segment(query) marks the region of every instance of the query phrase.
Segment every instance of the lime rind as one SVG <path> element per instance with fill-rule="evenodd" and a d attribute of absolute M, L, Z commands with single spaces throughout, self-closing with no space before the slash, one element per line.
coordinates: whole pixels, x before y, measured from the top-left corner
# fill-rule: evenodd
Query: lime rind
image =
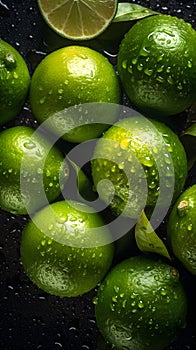
<path fill-rule="evenodd" d="M 96 37 L 104 31 L 108 27 L 115 15 L 117 8 L 117 0 L 57 0 L 52 2 L 47 0 L 38 0 L 40 11 L 48 25 L 56 32 L 60 35 L 66 38 L 73 40 L 86 40 L 91 39 Z"/>

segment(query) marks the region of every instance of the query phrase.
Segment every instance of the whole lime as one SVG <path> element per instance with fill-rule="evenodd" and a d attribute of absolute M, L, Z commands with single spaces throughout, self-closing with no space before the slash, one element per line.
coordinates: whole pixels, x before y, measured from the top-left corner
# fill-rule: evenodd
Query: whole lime
<path fill-rule="evenodd" d="M 182 263 L 188 271 L 195 275 L 196 273 L 196 185 L 193 185 L 184 191 L 177 200 L 174 205 L 169 216 L 167 228 L 167 234 L 173 251 L 175 255 Z"/>
<path fill-rule="evenodd" d="M 142 255 L 127 259 L 114 267 L 108 274 L 100 286 L 94 302 L 96 319 L 99 328 L 106 341 L 118 350 L 129 349 L 152 350 L 161 350 L 171 343 L 179 333 L 186 325 L 187 307 L 187 299 L 182 285 L 179 279 L 179 272 L 173 267 L 160 260 L 143 256 Z"/>
<path fill-rule="evenodd" d="M 67 177 L 67 165 L 61 152 L 54 146 L 53 147 L 43 134 L 35 133 L 34 129 L 24 126 L 18 126 L 6 129 L 0 133 L 0 207 L 5 210 L 17 214 L 25 214 L 28 212 L 32 213 L 43 205 L 47 204 L 57 198 L 61 192 L 61 185 L 63 185 Z M 43 192 L 41 190 L 43 186 Z"/>
<path fill-rule="evenodd" d="M 121 80 L 127 94 L 132 103 L 141 111 L 148 115 L 162 116 L 173 115 L 181 112 L 192 104 L 196 98 L 196 33 L 190 24 L 179 18 L 172 16 L 159 14 L 161 15 L 151 16 L 141 20 L 136 23 L 125 36 L 121 43 L 118 55 L 118 69 Z"/>
<path fill-rule="evenodd" d="M 17 50 L 12 46 L 6 42 L 0 39 L 0 117 L 0 126 L 7 122 L 16 117 L 20 111 L 25 101 L 27 94 L 29 86 L 30 81 L 30 77 L 27 65 L 23 58 Z"/>
<path fill-rule="evenodd" d="M 97 142 L 95 147 L 92 162 L 92 175 L 95 186 L 102 200 L 112 207 L 116 214 L 123 214 L 132 218 L 137 218 L 144 207 L 152 209 L 156 206 L 161 210 L 169 207 L 172 200 L 175 200 L 183 188 L 187 174 L 187 163 L 185 151 L 177 135 L 168 127 L 163 123 L 145 118 L 141 116 L 134 116 L 123 119 L 111 126 Z"/>
<path fill-rule="evenodd" d="M 91 208 L 83 204 L 73 201 L 60 201 L 46 207 L 36 214 L 33 219 L 27 225 L 23 231 L 21 245 L 21 259 L 25 270 L 30 279 L 40 288 L 51 294 L 70 297 L 80 295 L 89 291 L 95 287 L 99 281 L 103 278 L 110 267 L 112 261 L 114 249 L 113 243 L 107 243 L 111 239 L 110 234 L 99 215 Z"/>
<path fill-rule="evenodd" d="M 113 67 L 107 59 L 101 54 L 89 48 L 80 46 L 68 46 L 55 51 L 46 56 L 37 67 L 32 77 L 30 89 L 30 101 L 33 112 L 38 121 L 41 123 L 50 118 L 49 125 L 50 129 L 61 136 L 63 130 L 65 130 L 63 137 L 67 140 L 73 142 L 79 142 L 99 136 L 108 126 L 104 124 L 113 122 L 117 116 L 115 112 L 113 115 L 105 115 L 100 121 L 96 119 L 96 127 L 91 118 L 96 107 L 93 106 L 90 110 L 80 106 L 84 104 L 96 103 L 105 103 L 120 104 L 121 94 L 117 76 Z M 74 108 L 69 109 L 71 106 L 77 106 Z M 105 113 L 98 113 L 101 115 Z"/>

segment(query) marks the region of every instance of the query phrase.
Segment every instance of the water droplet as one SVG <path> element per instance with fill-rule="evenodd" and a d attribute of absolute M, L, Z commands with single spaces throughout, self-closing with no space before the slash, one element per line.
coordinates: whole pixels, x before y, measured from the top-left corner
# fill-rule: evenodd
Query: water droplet
<path fill-rule="evenodd" d="M 174 83 L 174 81 L 172 77 L 170 75 L 167 79 L 167 82 L 171 85 L 175 84 Z"/>
<path fill-rule="evenodd" d="M 114 304 L 110 304 L 110 308 L 113 313 L 115 311 Z"/>
<path fill-rule="evenodd" d="M 133 58 L 132 60 L 132 64 L 135 64 L 133 65 L 137 64 L 137 60 L 138 62 L 137 58 Z"/>
<path fill-rule="evenodd" d="M 167 295 L 167 291 L 163 288 L 161 288 L 161 294 L 162 296 L 166 296 Z"/>
<path fill-rule="evenodd" d="M 183 90 L 182 82 L 181 84 L 180 82 L 177 86 L 178 91 L 179 90 Z"/>
<path fill-rule="evenodd" d="M 145 57 L 147 57 L 150 53 L 150 49 L 147 47 L 143 46 L 140 50 L 139 55 Z"/>
<path fill-rule="evenodd" d="M 53 229 L 54 225 L 52 224 L 51 223 L 48 227 L 48 230 L 51 231 Z"/>
<path fill-rule="evenodd" d="M 99 297 L 95 296 L 92 301 L 94 305 L 97 305 L 98 303 L 98 298 Z"/>
<path fill-rule="evenodd" d="M 163 71 L 164 69 L 164 65 L 161 66 L 157 68 L 157 72 L 159 72 L 159 73 Z"/>
<path fill-rule="evenodd" d="M 131 299 L 134 299 L 136 297 L 136 293 L 133 292 L 131 295 Z"/>
<path fill-rule="evenodd" d="M 157 62 L 159 62 L 163 60 L 164 56 L 164 54 L 162 54 L 157 58 Z"/>
<path fill-rule="evenodd" d="M 122 68 L 125 69 L 127 68 L 127 60 L 123 60 L 122 63 Z"/>
<path fill-rule="evenodd" d="M 29 140 L 29 141 L 24 142 L 24 147 L 27 149 L 32 149 L 36 147 L 35 143 Z"/>
<path fill-rule="evenodd" d="M 187 67 L 190 68 L 192 68 L 192 62 L 190 61 L 188 61 Z"/>
<path fill-rule="evenodd" d="M 141 310 L 142 309 L 144 308 L 144 304 L 143 301 L 140 300 L 138 304 L 138 306 Z"/>
<path fill-rule="evenodd" d="M 146 68 L 145 67 L 144 72 L 147 76 L 151 76 L 153 74 L 153 70 L 148 68 Z"/>
<path fill-rule="evenodd" d="M 18 75 L 15 71 L 13 74 L 14 79 L 18 79 Z"/>
<path fill-rule="evenodd" d="M 127 300 L 123 300 L 122 305 L 123 308 L 127 307 L 126 306 Z"/>
<path fill-rule="evenodd" d="M 168 150 L 171 154 L 173 151 L 173 147 L 170 145 L 169 144 Z M 169 162 L 169 164 L 170 164 L 170 163 Z"/>
<path fill-rule="evenodd" d="M 146 157 L 142 159 L 142 164 L 148 167 L 152 167 L 153 165 L 153 160 L 148 156 L 146 156 Z"/>
<path fill-rule="evenodd" d="M 190 231 L 192 230 L 192 226 L 194 225 L 190 224 L 187 226 L 187 230 Z"/>
<path fill-rule="evenodd" d="M 117 296 L 113 296 L 112 299 L 112 301 L 116 303 L 117 301 Z"/>
<path fill-rule="evenodd" d="M 157 275 L 153 277 L 155 278 L 154 279 L 157 281 L 159 280 L 159 276 Z"/>
<path fill-rule="evenodd" d="M 141 63 L 140 62 L 137 66 L 138 71 L 142 71 L 143 69 L 143 64 Z"/>
<path fill-rule="evenodd" d="M 158 82 L 162 83 L 166 82 L 165 81 L 164 77 L 160 76 L 157 76 L 156 79 Z"/>
<path fill-rule="evenodd" d="M 43 97 L 39 100 L 40 104 L 44 104 L 45 103 L 45 99 L 47 98 Z"/>
<path fill-rule="evenodd" d="M 122 170 L 124 169 L 124 164 L 122 163 L 118 165 L 118 167 L 121 171 Z"/>
<path fill-rule="evenodd" d="M 115 285 L 113 288 L 116 293 L 120 292 L 119 291 L 119 287 Z"/>

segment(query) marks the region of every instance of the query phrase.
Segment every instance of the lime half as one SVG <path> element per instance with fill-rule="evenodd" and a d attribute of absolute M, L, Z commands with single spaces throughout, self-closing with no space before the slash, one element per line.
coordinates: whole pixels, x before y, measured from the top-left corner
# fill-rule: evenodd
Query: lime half
<path fill-rule="evenodd" d="M 116 12 L 117 6 L 117 0 L 56 0 L 52 1 L 48 0 L 38 0 L 38 4 L 41 12 L 44 18 L 50 27 L 60 35 L 69 39 L 78 40 L 85 40 L 93 38 L 97 36 L 105 30 L 108 26 L 112 20 Z"/>

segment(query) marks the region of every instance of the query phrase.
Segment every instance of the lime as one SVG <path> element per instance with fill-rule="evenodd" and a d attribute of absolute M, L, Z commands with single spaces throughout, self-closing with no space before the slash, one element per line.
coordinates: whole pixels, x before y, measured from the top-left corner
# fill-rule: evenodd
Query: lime
<path fill-rule="evenodd" d="M 79 203 L 75 201 L 60 201 L 46 207 L 35 215 L 32 221 L 28 223 L 23 232 L 21 244 L 21 259 L 25 270 L 30 279 L 40 288 L 49 293 L 54 295 L 71 297 L 80 295 L 89 291 L 95 287 L 98 282 L 102 279 L 108 270 L 111 264 L 113 256 L 113 244 L 104 244 L 110 235 L 100 216 L 92 209 L 84 204 Z M 98 236 L 94 232 L 94 228 L 98 228 Z"/>
<path fill-rule="evenodd" d="M 0 133 L 0 207 L 5 210 L 17 214 L 25 214 L 30 211 L 31 213 L 49 201 L 52 201 L 58 197 L 61 192 L 60 184 L 66 179 L 66 164 L 60 151 L 54 146 L 51 149 L 51 145 L 43 135 L 39 134 L 34 135 L 34 131 L 32 128 L 24 126 L 17 126 L 5 130 Z M 48 197 L 45 199 L 40 191 L 43 183 L 45 194 Z M 21 192 L 21 180 L 23 189 Z"/>
<path fill-rule="evenodd" d="M 94 152 L 92 163 L 92 175 L 95 186 L 102 200 L 111 206 L 114 211 L 118 215 L 123 212 L 124 215 L 134 218 L 138 218 L 142 210 L 145 206 L 152 209 L 157 205 L 160 208 L 169 208 L 171 201 L 176 199 L 183 187 L 187 176 L 187 163 L 185 151 L 177 135 L 168 127 L 163 123 L 145 118 L 141 116 L 134 116 L 123 119 L 111 126 L 97 142 Z"/>
<path fill-rule="evenodd" d="M 175 255 L 182 263 L 188 271 L 195 275 L 196 273 L 196 185 L 193 185 L 184 191 L 180 196 L 174 205 L 170 214 L 167 229 L 168 238 L 171 244 L 173 251 Z"/>
<path fill-rule="evenodd" d="M 16 49 L 6 42 L 0 39 L 0 116 L 0 125 L 1 125 L 16 117 L 20 111 L 25 101 L 28 90 L 30 79 L 28 68 L 23 58 L 20 54 Z"/>
<path fill-rule="evenodd" d="M 72 130 L 77 127 L 75 131 L 71 131 L 64 135 L 65 139 L 72 142 L 78 142 L 99 136 L 107 126 L 102 123 L 95 128 L 95 124 L 78 126 L 81 118 L 84 118 L 82 124 L 87 124 L 90 112 L 87 107 L 85 110 L 78 108 L 77 105 L 88 104 L 92 102 L 98 102 L 116 104 L 120 103 L 120 89 L 118 79 L 113 67 L 103 55 L 93 50 L 86 47 L 74 46 L 69 46 L 55 51 L 51 53 L 43 59 L 34 72 L 31 83 L 30 92 L 30 101 L 33 112 L 40 124 L 50 117 L 50 129 L 58 134 L 70 127 Z M 113 121 L 116 117 L 116 112 L 114 115 L 108 116 L 108 122 Z M 96 108 L 93 106 L 91 113 L 93 114 Z M 71 106 L 76 106 L 77 109 L 70 109 Z M 104 118 L 107 124 L 107 115 Z M 76 120 L 74 120 L 74 112 L 76 115 Z M 68 108 L 67 115 L 65 109 Z"/>
<path fill-rule="evenodd" d="M 127 259 L 115 266 L 109 273 L 101 284 L 94 302 L 95 306 L 96 321 L 100 330 L 106 341 L 119 350 L 125 349 L 156 350 L 161 350 L 171 343 L 182 329 L 186 326 L 187 304 L 187 299 L 182 284 L 180 283 L 178 270 L 160 260 L 143 256 L 138 256 Z"/>
<path fill-rule="evenodd" d="M 150 116 L 154 115 L 158 117 L 161 116 L 173 115 L 181 112 L 192 104 L 196 98 L 196 33 L 190 24 L 181 19 L 167 15 L 156 15 L 141 20 L 136 23 L 125 36 L 121 43 L 118 55 L 118 71 L 127 95 L 132 103 L 141 111 Z"/>
<path fill-rule="evenodd" d="M 108 27 L 114 16 L 117 8 L 117 0 L 104 0 L 106 1 L 98 0 L 57 0 L 53 1 L 43 0 L 38 0 L 38 4 L 41 12 L 45 20 L 52 29 L 62 36 L 74 40 L 85 40 L 89 39 L 94 38 L 104 31 Z"/>

